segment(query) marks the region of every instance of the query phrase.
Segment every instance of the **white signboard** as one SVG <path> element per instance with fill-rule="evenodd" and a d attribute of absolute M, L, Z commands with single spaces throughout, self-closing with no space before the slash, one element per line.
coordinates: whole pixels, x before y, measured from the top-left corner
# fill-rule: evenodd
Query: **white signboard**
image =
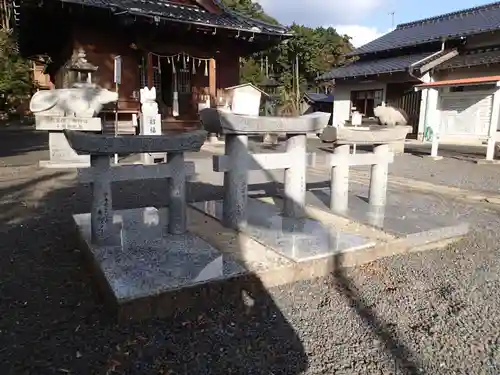
<path fill-rule="evenodd" d="M 117 84 L 121 84 L 121 79 L 122 61 L 122 57 L 119 55 L 114 57 L 114 83 Z"/>
<path fill-rule="evenodd" d="M 70 130 L 89 131 L 100 131 L 102 128 L 101 119 L 99 118 L 65 117 L 59 116 L 54 116 L 41 115 L 35 116 L 36 126 L 36 130 L 62 130 L 66 129 Z"/>
<path fill-rule="evenodd" d="M 161 116 L 162 115 L 159 114 L 152 116 L 143 115 L 142 118 L 142 134 L 145 135 L 161 135 Z"/>
<path fill-rule="evenodd" d="M 258 116 L 259 112 L 261 97 L 260 92 L 256 91 L 250 92 L 242 90 L 235 90 L 233 97 L 232 104 L 232 112 L 238 114 L 243 115 Z"/>

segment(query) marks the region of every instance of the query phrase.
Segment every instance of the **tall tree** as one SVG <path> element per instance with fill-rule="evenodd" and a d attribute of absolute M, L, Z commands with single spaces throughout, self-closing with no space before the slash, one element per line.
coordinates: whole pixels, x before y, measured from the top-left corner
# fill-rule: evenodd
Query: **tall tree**
<path fill-rule="evenodd" d="M 14 41 L 10 33 L 0 29 L 0 102 L 3 107 L 8 110 L 17 107 L 21 101 L 27 99 L 32 92 L 34 88 L 32 77 L 32 66 L 30 62 L 22 58 L 18 52 Z"/>
<path fill-rule="evenodd" d="M 268 61 L 271 72 L 275 73 L 280 86 L 282 97 L 288 101 L 295 95 L 291 94 L 294 87 L 294 64 L 298 58 L 299 72 L 299 87 L 301 92 L 308 90 L 314 90 L 318 88 L 317 77 L 322 74 L 345 62 L 345 54 L 352 49 L 349 36 L 339 35 L 334 28 L 312 28 L 293 23 L 290 27 L 290 31 L 295 35 L 290 40 L 271 49 L 242 60 L 240 73 L 242 82 L 249 82 L 258 85 L 264 80 L 265 75 L 261 65 L 263 61 Z M 249 0 L 222 0 L 227 7 L 250 17 L 271 23 L 278 23 L 274 18 L 266 14 L 260 5 Z"/>
<path fill-rule="evenodd" d="M 251 0 L 223 0 L 222 3 L 231 9 L 237 12 L 247 16 L 267 22 L 273 24 L 278 24 L 277 20 L 270 16 L 266 14 L 260 4 L 252 2 Z"/>

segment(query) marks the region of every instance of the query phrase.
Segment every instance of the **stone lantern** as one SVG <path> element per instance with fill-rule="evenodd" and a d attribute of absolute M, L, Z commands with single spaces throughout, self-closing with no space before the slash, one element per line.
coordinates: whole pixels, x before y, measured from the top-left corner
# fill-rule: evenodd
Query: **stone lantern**
<path fill-rule="evenodd" d="M 76 86 L 80 86 L 83 84 L 92 84 L 92 73 L 95 73 L 97 71 L 98 67 L 94 65 L 87 61 L 85 51 L 81 47 L 73 58 L 67 70 L 72 73 L 71 76 L 74 81 L 69 84 L 74 87 Z"/>
<path fill-rule="evenodd" d="M 266 77 L 260 85 L 261 88 L 269 95 L 264 105 L 265 116 L 272 116 L 276 115 L 276 105 L 279 99 L 279 95 L 277 91 L 279 84 L 273 77 Z"/>

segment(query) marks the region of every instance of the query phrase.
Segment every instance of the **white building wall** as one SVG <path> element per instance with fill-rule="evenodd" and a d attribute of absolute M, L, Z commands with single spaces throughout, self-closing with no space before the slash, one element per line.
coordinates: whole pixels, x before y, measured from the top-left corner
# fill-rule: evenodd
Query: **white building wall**
<path fill-rule="evenodd" d="M 368 90 L 376 90 L 383 89 L 383 102 L 386 103 L 386 92 L 387 84 L 381 82 L 359 83 L 350 83 L 336 82 L 334 92 L 333 121 L 333 126 L 343 126 L 350 117 L 351 91 Z"/>
<path fill-rule="evenodd" d="M 426 127 L 430 127 L 433 131 L 437 130 L 440 134 L 441 141 L 448 142 L 456 142 L 473 141 L 484 138 L 484 134 L 471 134 L 466 137 L 462 135 L 446 134 L 442 132 L 441 126 L 442 116 L 440 105 L 442 96 L 447 94 L 449 90 L 446 88 L 438 89 L 426 89 L 422 91 L 421 113 L 420 114 L 418 131 L 420 139 L 423 139 L 424 132 Z M 500 76 L 500 65 L 456 69 L 452 71 L 438 71 L 431 75 L 427 74 L 422 78 L 422 82 L 433 82 L 445 80 L 451 80 L 489 76 Z M 493 128 L 498 126 L 495 122 Z"/>
<path fill-rule="evenodd" d="M 418 129 L 418 139 L 423 140 L 425 134 L 426 127 L 435 128 L 440 120 L 440 116 L 438 108 L 439 98 L 439 93 L 437 89 L 423 89 L 422 92 L 420 109 Z M 430 73 L 426 73 L 425 75 L 420 78 L 422 82 L 427 83 L 434 82 L 434 77 Z"/>

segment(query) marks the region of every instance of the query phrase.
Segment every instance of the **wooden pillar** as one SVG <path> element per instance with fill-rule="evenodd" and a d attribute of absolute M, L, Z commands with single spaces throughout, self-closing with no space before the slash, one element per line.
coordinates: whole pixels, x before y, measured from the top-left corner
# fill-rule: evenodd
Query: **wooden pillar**
<path fill-rule="evenodd" d="M 147 85 L 150 90 L 153 86 L 153 55 L 150 53 L 148 53 L 147 56 L 147 64 L 146 68 L 147 74 Z"/>
<path fill-rule="evenodd" d="M 216 107 L 217 102 L 216 98 L 217 92 L 216 81 L 217 83 L 216 76 L 216 60 L 212 58 L 209 61 L 209 89 L 210 101 L 211 107 Z M 215 133 L 210 133 L 209 132 L 208 137 L 209 142 L 213 142 L 217 141 L 217 134 Z"/>
<path fill-rule="evenodd" d="M 216 60 L 212 58 L 212 59 L 209 60 L 209 92 L 211 100 L 212 105 L 216 105 L 216 94 L 217 90 L 216 83 Z"/>

